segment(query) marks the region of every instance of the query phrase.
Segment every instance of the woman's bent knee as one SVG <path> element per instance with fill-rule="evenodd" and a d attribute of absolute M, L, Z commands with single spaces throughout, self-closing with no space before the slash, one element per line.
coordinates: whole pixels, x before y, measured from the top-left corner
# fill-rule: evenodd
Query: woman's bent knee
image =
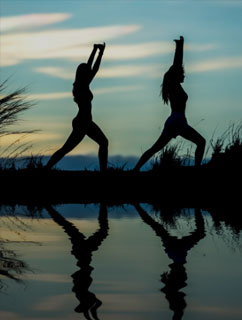
<path fill-rule="evenodd" d="M 201 137 L 199 144 L 200 147 L 205 148 L 206 142 L 205 138 Z"/>
<path fill-rule="evenodd" d="M 108 148 L 108 146 L 109 142 L 107 138 L 105 137 L 100 144 L 100 147 L 104 148 Z"/>

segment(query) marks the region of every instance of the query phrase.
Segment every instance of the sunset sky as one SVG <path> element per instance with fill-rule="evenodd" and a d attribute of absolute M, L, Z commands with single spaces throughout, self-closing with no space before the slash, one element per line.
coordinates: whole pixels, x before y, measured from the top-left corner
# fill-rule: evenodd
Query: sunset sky
<path fill-rule="evenodd" d="M 36 102 L 35 106 L 22 116 L 21 129 L 39 129 L 40 131 L 29 138 L 33 143 L 32 153 L 50 154 L 63 144 L 71 131 L 71 121 L 78 111 L 71 94 L 75 71 L 79 63 L 87 61 L 94 43 L 106 42 L 106 48 L 99 72 L 90 87 L 94 94 L 93 105 L 93 119 L 103 130 L 110 142 L 110 155 L 132 155 L 139 156 L 157 139 L 170 112 L 170 108 L 164 105 L 159 93 L 163 75 L 172 63 L 175 46 L 173 40 L 181 35 L 185 38 L 184 62 L 186 77 L 183 86 L 189 97 L 186 113 L 188 122 L 209 141 L 214 132 L 220 135 L 232 122 L 241 121 L 242 85 L 242 1 L 157 1 L 108 0 L 88 1 L 32 0 L 26 1 L 16 0 L 0 0 L 1 28 L 0 50 L 1 82 L 9 78 L 9 90 L 27 86 L 28 97 Z M 97 152 L 97 145 L 87 137 L 71 154 L 91 154 Z M 0 143 L 6 144 L 10 141 L 5 140 Z"/>

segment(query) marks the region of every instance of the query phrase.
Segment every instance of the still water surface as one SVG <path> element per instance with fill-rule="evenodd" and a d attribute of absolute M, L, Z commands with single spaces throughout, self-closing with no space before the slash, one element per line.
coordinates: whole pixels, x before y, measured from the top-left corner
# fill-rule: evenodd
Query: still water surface
<path fill-rule="evenodd" d="M 189 208 L 178 209 L 156 208 L 146 204 L 128 205 L 107 207 L 103 204 L 97 205 L 68 204 L 48 207 L 38 210 L 22 206 L 8 207 L 1 207 L 0 226 L 0 319 L 10 320 L 73 319 L 127 320 L 160 319 L 227 319 L 242 319 L 242 236 L 240 225 L 232 219 L 220 218 L 218 210 L 209 210 Z"/>

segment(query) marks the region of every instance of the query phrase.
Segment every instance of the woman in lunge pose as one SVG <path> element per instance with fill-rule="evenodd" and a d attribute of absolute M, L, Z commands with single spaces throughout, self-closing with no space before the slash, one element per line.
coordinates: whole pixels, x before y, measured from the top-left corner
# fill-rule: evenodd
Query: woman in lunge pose
<path fill-rule="evenodd" d="M 164 103 L 166 104 L 170 103 L 171 110 L 171 114 L 166 121 L 162 132 L 160 136 L 153 146 L 144 153 L 139 160 L 134 169 L 138 171 L 154 154 L 162 149 L 171 139 L 176 137 L 179 135 L 188 140 L 191 141 L 197 145 L 195 153 L 195 165 L 200 166 L 203 157 L 205 146 L 205 139 L 194 129 L 188 125 L 185 115 L 186 104 L 188 97 L 181 84 L 184 80 L 183 57 L 183 52 L 184 40 L 182 35 L 179 40 L 174 40 L 176 44 L 176 47 L 173 64 L 165 74 L 163 80 L 161 92 Z"/>
<path fill-rule="evenodd" d="M 108 149 L 108 140 L 102 131 L 92 119 L 92 114 L 91 112 L 93 95 L 89 87 L 90 84 L 99 69 L 102 57 L 105 47 L 105 43 L 103 44 L 95 44 L 87 63 L 81 63 L 76 70 L 75 82 L 73 84 L 73 94 L 74 100 L 77 104 L 79 109 L 77 116 L 73 119 L 72 124 L 73 129 L 72 132 L 63 146 L 52 155 L 46 166 L 48 168 L 52 167 L 68 153 L 76 147 L 81 142 L 85 135 L 89 136 L 92 139 L 99 144 L 99 152 L 98 154 L 99 158 L 100 170 L 104 171 L 107 167 Z M 96 60 L 92 68 L 95 55 L 99 49 L 99 52 Z"/>

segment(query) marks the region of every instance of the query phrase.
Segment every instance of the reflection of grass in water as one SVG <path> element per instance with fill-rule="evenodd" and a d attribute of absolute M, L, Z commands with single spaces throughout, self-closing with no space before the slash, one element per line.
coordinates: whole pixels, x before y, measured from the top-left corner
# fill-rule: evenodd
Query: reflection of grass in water
<path fill-rule="evenodd" d="M 23 281 L 18 277 L 21 275 L 30 270 L 27 264 L 23 261 L 18 258 L 16 253 L 12 250 L 9 250 L 5 248 L 6 244 L 6 242 L 1 242 L 0 240 L 0 275 L 8 279 L 14 280 L 14 281 L 19 283 L 23 283 Z M 6 288 L 7 288 L 7 286 L 1 279 L 0 281 L 0 291 Z"/>
<path fill-rule="evenodd" d="M 242 217 L 238 213 L 238 209 L 218 208 L 210 208 L 203 213 L 204 219 L 208 213 L 212 220 L 212 225 L 208 226 L 208 221 L 206 218 L 207 224 L 207 232 L 212 236 L 214 236 L 214 233 L 227 245 L 230 250 L 242 252 Z M 195 226 L 194 221 L 194 208 L 172 208 L 170 207 L 166 208 L 162 207 L 158 204 L 152 204 L 155 220 L 160 223 L 169 231 L 171 235 L 177 236 L 178 238 L 189 234 L 193 231 Z"/>
<path fill-rule="evenodd" d="M 240 213 L 241 209 L 236 207 L 230 207 L 210 208 L 208 211 L 212 217 L 213 223 L 213 229 L 216 233 L 226 244 L 230 249 L 234 251 L 238 250 L 242 253 L 242 218 Z"/>
<path fill-rule="evenodd" d="M 162 224 L 172 235 L 177 235 L 175 236 L 182 237 L 188 235 L 193 231 L 195 227 L 194 210 L 193 208 L 162 208 L 158 206 L 153 206 L 153 207 L 155 211 L 156 220 L 157 222 Z"/>
<path fill-rule="evenodd" d="M 235 252 L 239 251 L 241 254 L 242 250 L 242 231 L 241 231 L 238 233 L 233 230 L 231 226 L 228 226 L 225 222 L 221 221 L 219 227 L 214 227 L 216 233 L 223 241 L 231 251 Z"/>
<path fill-rule="evenodd" d="M 39 244 L 32 241 L 26 241 L 26 233 L 32 232 L 31 226 L 24 222 L 21 216 L 26 216 L 27 218 L 30 214 L 27 210 L 22 212 L 22 213 L 19 217 L 18 212 L 18 207 L 16 210 L 16 206 L 0 206 L 0 221 L 3 230 L 8 230 L 10 239 L 7 239 L 6 236 L 0 238 L 0 275 L 2 279 L 0 281 L 0 290 L 7 290 L 7 283 L 5 280 L 9 279 L 21 284 L 25 284 L 23 280 L 21 280 L 21 276 L 27 272 L 33 272 L 25 262 L 18 256 L 14 250 L 6 248 L 10 245 L 21 245 L 28 243 L 35 244 Z M 36 212 L 40 212 L 38 207 L 30 211 L 31 213 Z M 14 240 L 9 240 L 12 238 L 10 234 L 14 235 Z M 38 216 L 36 213 L 36 219 Z"/>
<path fill-rule="evenodd" d="M 207 232 L 213 236 L 214 232 L 227 246 L 230 250 L 242 252 L 242 218 L 240 214 L 238 214 L 239 209 L 233 208 L 211 208 L 206 211 L 212 219 L 212 225 L 207 227 Z M 194 209 L 190 208 L 162 208 L 158 205 L 154 205 L 153 207 L 155 214 L 156 220 L 164 226 L 170 233 L 179 237 L 186 235 L 192 232 L 194 228 Z M 204 218 L 207 216 L 203 214 Z"/>

